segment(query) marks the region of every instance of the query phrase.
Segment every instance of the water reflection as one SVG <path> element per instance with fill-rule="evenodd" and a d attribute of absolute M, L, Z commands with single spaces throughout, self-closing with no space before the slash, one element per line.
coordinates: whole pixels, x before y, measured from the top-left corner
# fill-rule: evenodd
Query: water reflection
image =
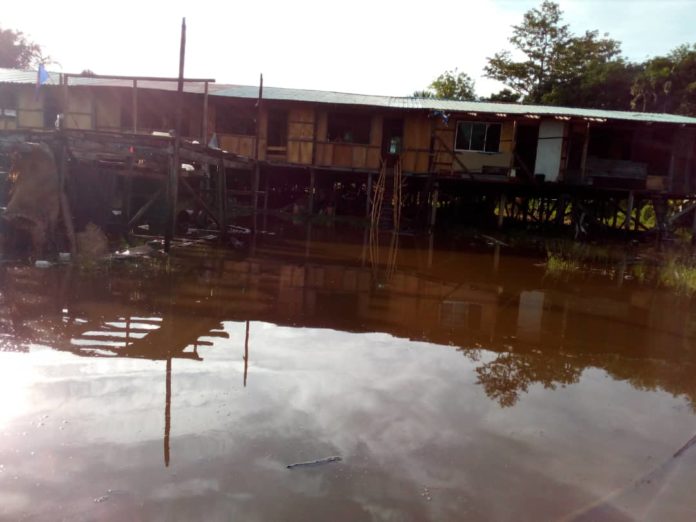
<path fill-rule="evenodd" d="M 3 351 L 25 353 L 40 368 L 41 345 L 65 356 L 60 367 L 82 360 L 67 389 L 49 378 L 37 380 L 33 401 L 7 419 L 5 427 L 22 426 L 48 403 L 49 390 L 68 404 L 65 415 L 74 415 L 86 448 L 81 463 L 92 477 L 92 445 L 130 461 L 156 438 L 159 467 L 178 470 L 178 478 L 154 476 L 147 457 L 130 471 L 114 472 L 120 481 L 140 471 L 158 485 L 151 508 L 162 519 L 162 499 L 198 497 L 231 510 L 222 491 L 260 492 L 270 484 L 283 493 L 266 507 L 235 496 L 239 515 L 298 520 L 316 508 L 307 504 L 309 498 L 342 498 L 344 513 L 335 519 L 385 518 L 376 512 L 407 520 L 477 518 L 511 520 L 517 508 L 537 520 L 562 515 L 606 496 L 602 488 L 617 489 L 649 470 L 659 458 L 673 454 L 696 429 L 692 306 L 689 301 L 657 289 L 590 276 L 574 281 L 546 280 L 537 258 L 502 254 L 500 246 L 463 251 L 434 248 L 433 237 L 403 237 L 366 248 L 362 233 L 339 242 L 321 228 L 304 238 L 261 237 L 248 258 L 196 246 L 180 251 L 170 267 L 115 264 L 101 272 L 2 266 L 0 337 Z M 337 469 L 356 474 L 334 477 L 334 469 L 281 479 L 273 473 L 288 463 L 336 454 L 347 457 Z M 81 404 L 83 394 L 65 391 L 83 380 L 90 393 L 107 389 L 93 381 L 103 371 L 123 394 L 112 404 L 97 392 L 89 405 Z M 228 466 L 252 467 L 248 483 L 229 476 Z M 37 442 L 58 462 L 67 462 L 53 442 Z M 505 508 L 492 494 L 493 484 L 505 486 Z M 101 417 L 119 436 L 84 420 Z M 113 440 L 122 436 L 134 448 L 124 452 Z M 292 499 L 292 516 L 281 510 L 282 500 Z M 552 503 L 543 491 L 554 491 L 560 500 Z M 439 504 L 428 506 L 426 496 L 437 497 Z M 588 479 L 601 468 L 597 485 Z"/>

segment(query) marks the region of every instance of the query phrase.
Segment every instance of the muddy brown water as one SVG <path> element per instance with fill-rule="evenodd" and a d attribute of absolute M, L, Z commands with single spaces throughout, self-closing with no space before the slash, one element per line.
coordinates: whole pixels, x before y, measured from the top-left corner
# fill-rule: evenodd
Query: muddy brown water
<path fill-rule="evenodd" d="M 696 444 L 696 360 L 694 308 L 689 299 L 661 289 L 601 274 L 582 274 L 560 280 L 546 276 L 542 258 L 483 243 L 456 245 L 444 238 L 432 244 L 427 236 L 402 236 L 394 249 L 386 235 L 376 250 L 361 231 L 288 226 L 282 234 L 261 236 L 244 253 L 193 245 L 177 249 L 167 269 L 160 261 L 134 260 L 88 270 L 65 266 L 48 269 L 3 265 L 0 272 L 0 520 L 205 520 L 286 521 L 434 520 L 696 520 Z"/>

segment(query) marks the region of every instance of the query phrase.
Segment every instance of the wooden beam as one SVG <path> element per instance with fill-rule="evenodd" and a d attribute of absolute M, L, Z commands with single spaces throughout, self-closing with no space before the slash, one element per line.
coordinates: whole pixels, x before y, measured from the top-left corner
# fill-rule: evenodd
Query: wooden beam
<path fill-rule="evenodd" d="M 180 78 L 178 77 L 164 77 L 142 76 L 107 75 L 94 75 L 86 76 L 80 73 L 62 73 L 67 82 L 67 78 L 86 78 L 90 80 L 96 79 L 107 80 L 124 80 L 129 81 L 133 80 L 146 81 L 169 82 L 179 82 Z M 212 78 L 183 78 L 184 83 L 214 83 L 217 81 Z"/>
<path fill-rule="evenodd" d="M 215 214 L 215 213 L 196 191 L 191 186 L 188 182 L 185 177 L 181 176 L 180 181 L 181 183 L 194 198 L 196 201 L 216 224 L 221 232 L 223 229 L 222 224 L 219 219 Z"/>
<path fill-rule="evenodd" d="M 154 204 L 158 198 L 164 194 L 165 190 L 165 186 L 163 184 L 150 198 L 135 214 L 128 222 L 128 229 L 130 230 L 141 218 L 150 208 Z"/>

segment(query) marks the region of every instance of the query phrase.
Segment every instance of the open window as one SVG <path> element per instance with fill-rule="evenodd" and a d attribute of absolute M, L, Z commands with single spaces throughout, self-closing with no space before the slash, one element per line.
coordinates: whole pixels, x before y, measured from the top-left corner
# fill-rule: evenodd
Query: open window
<path fill-rule="evenodd" d="M 55 128 L 56 123 L 58 116 L 62 111 L 62 104 L 58 93 L 56 93 L 52 90 L 46 90 L 43 105 L 43 122 L 44 128 Z"/>
<path fill-rule="evenodd" d="M 499 123 L 494 123 L 463 121 L 458 121 L 456 129 L 455 150 L 460 151 L 490 152 L 489 153 L 499 152 L 502 125 Z"/>
<path fill-rule="evenodd" d="M 18 101 L 17 92 L 9 87 L 7 86 L 0 86 L 0 118 L 17 118 Z"/>
<path fill-rule="evenodd" d="M 256 130 L 255 111 L 250 108 L 246 108 L 237 106 L 216 106 L 216 123 L 215 128 L 217 133 L 226 134 L 246 135 L 251 136 L 256 135 Z"/>
<path fill-rule="evenodd" d="M 370 144 L 371 116 L 366 114 L 334 113 L 329 113 L 327 119 L 327 137 L 328 141 L 360 144 Z"/>
<path fill-rule="evenodd" d="M 273 109 L 269 111 L 268 116 L 267 145 L 270 147 L 277 147 L 281 148 L 287 146 L 288 128 L 288 118 L 287 111 L 283 110 Z"/>

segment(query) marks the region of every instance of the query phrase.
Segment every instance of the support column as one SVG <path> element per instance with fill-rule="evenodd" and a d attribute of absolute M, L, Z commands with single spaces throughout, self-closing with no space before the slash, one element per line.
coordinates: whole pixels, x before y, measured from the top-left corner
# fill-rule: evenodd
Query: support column
<path fill-rule="evenodd" d="M 435 226 L 436 222 L 437 209 L 439 198 L 439 184 L 436 180 L 433 185 L 433 189 L 431 194 L 430 201 L 431 206 L 428 225 L 431 227 Z"/>
<path fill-rule="evenodd" d="M 626 232 L 630 231 L 631 223 L 631 217 L 633 212 L 634 204 L 634 194 L 631 190 L 628 195 L 627 204 L 626 214 L 624 222 L 624 227 Z"/>
<path fill-rule="evenodd" d="M 315 170 L 312 166 L 309 170 L 310 176 L 309 195 L 308 208 L 308 212 L 310 216 L 314 214 L 314 207 L 315 191 L 316 177 Z"/>
<path fill-rule="evenodd" d="M 369 172 L 368 175 L 366 195 L 366 218 L 369 218 L 371 213 L 372 192 L 373 186 L 373 176 L 372 172 Z"/>
<path fill-rule="evenodd" d="M 586 127 L 586 131 L 583 144 L 581 163 L 581 182 L 584 183 L 586 178 L 586 163 L 588 151 L 591 125 L 588 120 Z"/>
<path fill-rule="evenodd" d="M 501 193 L 499 197 L 498 207 L 497 226 L 498 230 L 502 229 L 504 221 L 504 217 L 506 202 L 506 193 Z"/>
<path fill-rule="evenodd" d="M 136 78 L 133 81 L 132 106 L 132 120 L 133 132 L 137 134 L 138 128 L 138 82 Z"/>
<path fill-rule="evenodd" d="M 168 223 L 165 231 L 164 244 L 164 251 L 168 253 L 170 251 L 171 243 L 175 232 L 178 195 L 178 186 L 180 167 L 180 155 L 181 133 L 184 100 L 183 95 L 184 70 L 186 37 L 186 27 L 185 18 L 182 19 L 179 63 L 179 71 L 177 93 L 176 118 L 175 123 L 175 132 L 169 177 L 168 190 Z"/>
<path fill-rule="evenodd" d="M 217 169 L 217 182 L 216 184 L 217 188 L 218 210 L 218 219 L 221 237 L 226 235 L 227 231 L 227 195 L 226 172 L 223 158 L 221 157 L 218 162 Z"/>

